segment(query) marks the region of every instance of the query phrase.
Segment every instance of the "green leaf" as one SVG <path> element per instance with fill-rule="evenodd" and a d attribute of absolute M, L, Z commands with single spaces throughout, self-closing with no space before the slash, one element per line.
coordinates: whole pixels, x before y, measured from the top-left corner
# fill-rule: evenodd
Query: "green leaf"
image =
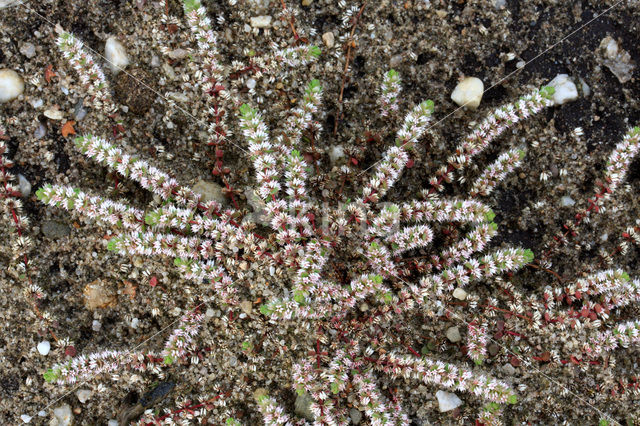
<path fill-rule="evenodd" d="M 323 89 L 322 88 L 320 81 L 316 79 L 314 79 L 310 81 L 307 87 L 307 90 L 310 92 L 318 92 Z"/>
<path fill-rule="evenodd" d="M 551 99 L 555 92 L 555 88 L 554 88 L 550 86 L 543 86 L 540 90 L 540 95 L 548 99 Z"/>
<path fill-rule="evenodd" d="M 200 0 L 183 0 L 184 12 L 189 13 L 201 7 L 201 5 Z"/>
<path fill-rule="evenodd" d="M 304 305 L 306 302 L 306 293 L 302 291 L 298 290 L 297 289 L 294 293 L 294 299 L 297 303 L 302 304 Z"/>
<path fill-rule="evenodd" d="M 246 104 L 242 104 L 239 108 L 240 113 L 243 119 L 247 120 L 251 119 L 251 117 L 255 112 L 255 110 L 245 103 Z"/>
<path fill-rule="evenodd" d="M 491 208 L 484 216 L 487 221 L 488 222 L 492 222 L 496 215 Z"/>
<path fill-rule="evenodd" d="M 159 213 L 149 212 L 145 217 L 145 223 L 148 225 L 154 225 L 157 223 L 160 216 L 160 214 Z"/>
<path fill-rule="evenodd" d="M 57 380 L 60 374 L 59 370 L 48 369 L 43 375 L 44 378 L 46 382 L 51 383 Z"/>
<path fill-rule="evenodd" d="M 176 361 L 175 360 L 171 355 L 166 355 L 163 360 L 164 364 L 169 365 Z"/>
<path fill-rule="evenodd" d="M 45 188 L 39 188 L 35 193 L 38 200 L 46 202 L 46 200 L 44 200 L 45 196 L 44 194 L 45 192 Z"/>
<path fill-rule="evenodd" d="M 117 245 L 118 239 L 116 238 L 111 238 L 108 243 L 107 246 L 107 250 L 110 251 L 116 251 L 117 249 Z"/>
<path fill-rule="evenodd" d="M 318 58 L 321 54 L 321 49 L 317 46 L 310 46 L 309 51 L 310 55 L 316 58 Z"/>
<path fill-rule="evenodd" d="M 399 75 L 399 74 L 396 70 L 392 69 L 391 69 L 386 73 L 386 77 L 389 79 L 394 79 L 398 77 Z"/>
<path fill-rule="evenodd" d="M 525 262 L 528 263 L 532 262 L 535 257 L 534 253 L 530 249 L 526 249 L 523 254 L 525 259 Z"/>
<path fill-rule="evenodd" d="M 607 419 L 600 419 L 599 424 L 599 426 L 609 426 L 610 423 L 609 422 Z"/>
<path fill-rule="evenodd" d="M 512 394 L 514 395 L 510 395 L 507 401 L 510 404 L 516 404 L 518 399 L 517 396 L 518 395 Z"/>
<path fill-rule="evenodd" d="M 331 382 L 331 389 L 332 393 L 337 394 L 339 393 L 339 384 L 337 382 L 333 382 L 332 384 Z"/>
<path fill-rule="evenodd" d="M 265 304 L 262 304 L 259 309 L 262 314 L 266 316 L 270 316 L 273 312 L 274 311 Z"/>

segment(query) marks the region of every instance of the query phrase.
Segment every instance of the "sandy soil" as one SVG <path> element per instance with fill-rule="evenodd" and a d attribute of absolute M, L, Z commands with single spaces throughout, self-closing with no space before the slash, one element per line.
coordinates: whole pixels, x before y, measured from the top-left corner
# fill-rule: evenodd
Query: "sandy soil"
<path fill-rule="evenodd" d="M 109 0 L 44 0 L 0 10 L 0 67 L 17 70 L 27 82 L 23 96 L 0 106 L 0 116 L 8 131 L 9 156 L 17 163 L 12 173 L 25 175 L 33 189 L 24 204 L 35 246 L 29 254 L 33 281 L 43 288 L 46 297 L 38 301 L 38 310 L 49 312 L 54 322 L 45 328 L 23 293 L 24 283 L 12 275 L 8 218 L 0 222 L 0 323 L 0 424 L 19 424 L 22 413 L 32 416 L 31 424 L 48 424 L 54 408 L 68 403 L 74 411 L 74 424 L 105 424 L 161 382 L 174 382 L 175 390 L 152 408 L 175 410 L 178 401 L 226 393 L 203 419 L 218 425 L 231 416 L 248 425 L 262 422 L 252 395 L 257 388 L 267 388 L 292 414 L 296 394 L 291 388 L 291 365 L 313 347 L 313 335 L 298 324 L 271 325 L 258 310 L 258 301 L 278 295 L 287 275 L 275 279 L 260 265 L 245 265 L 242 299 L 254 305 L 251 311 L 236 310 L 230 321 L 227 308 L 211 303 L 201 308 L 208 316 L 197 345 L 200 357 L 165 369 L 163 375 L 124 373 L 118 382 L 103 376 L 77 387 L 54 386 L 43 381 L 44 370 L 66 359 L 65 348 L 54 345 L 54 339 L 69 339 L 78 354 L 125 348 L 158 352 L 179 316 L 204 300 L 202 285 L 179 278 L 170 259 L 124 257 L 106 250 L 106 230 L 37 201 L 34 190 L 48 183 L 66 184 L 106 196 L 121 197 L 140 208 L 154 203 L 153 196 L 131 182 L 120 180 L 85 158 L 61 132 L 63 122 L 74 119 L 76 133 L 108 134 L 112 130 L 109 118 L 90 109 L 81 121 L 73 117 L 85 95 L 74 74 L 54 47 L 56 23 L 70 31 L 97 52 L 103 52 L 105 40 L 113 34 L 124 44 L 132 61 L 124 74 L 107 74 L 117 102 L 129 111 L 122 114 L 127 145 L 187 185 L 202 180 L 223 184 L 221 177 L 211 177 L 211 151 L 202 141 L 203 127 L 197 123 L 204 105 L 197 90 L 185 88 L 180 76 L 189 74 L 188 59 L 171 59 L 162 51 L 193 47 L 178 1 Z M 476 175 L 508 146 L 527 145 L 526 162 L 485 201 L 494 209 L 500 232 L 491 246 L 521 246 L 542 254 L 554 234 L 586 203 L 612 149 L 631 125 L 640 124 L 640 72 L 637 67 L 624 84 L 607 68 L 597 47 L 609 35 L 639 64 L 640 6 L 632 1 L 506 0 L 504 7 L 496 7 L 493 0 L 383 0 L 366 4 L 355 31 L 356 43 L 344 89 L 343 116 L 338 113 L 345 55 L 340 38 L 351 30 L 340 23 L 345 10 L 332 0 L 315 0 L 299 9 L 295 29 L 324 50 L 318 64 L 293 70 L 275 81 L 246 74 L 234 80 L 244 101 L 258 101 L 272 128 L 296 101 L 304 84 L 313 77 L 322 81 L 326 94 L 319 120 L 323 127 L 308 155 L 316 155 L 318 167 L 311 196 L 331 205 L 357 195 L 371 167 L 392 143 L 404 111 L 425 98 L 435 101 L 437 123 L 416 149 L 414 166 L 406 172 L 385 201 L 402 202 L 416 197 L 461 138 L 491 110 L 535 89 L 563 72 L 590 88 L 574 102 L 552 108 L 519 126 L 478 159 L 468 177 Z M 514 350 L 529 359 L 552 349 L 566 355 L 586 337 L 583 332 L 493 337 L 499 350 L 482 365 L 482 371 L 513 384 L 522 398 L 503 412 L 505 424 L 597 424 L 604 414 L 623 424 L 640 424 L 639 395 L 628 386 L 638 374 L 638 348 L 618 349 L 599 365 L 533 361 L 529 364 L 512 361 Z M 551 256 L 552 269 L 567 281 L 601 267 L 601 254 L 612 252 L 622 241 L 621 233 L 639 218 L 640 161 L 634 161 L 625 184 L 610 200 L 607 210 L 580 227 L 579 235 Z M 226 22 L 214 26 L 220 34 L 220 50 L 228 62 L 246 59 L 245 47 L 260 53 L 268 51 L 270 40 L 284 46 L 294 43 L 286 22 L 269 31 L 245 32 L 251 16 L 280 14 L 280 1 L 239 1 L 236 7 L 220 0 L 205 2 L 213 19 L 224 15 Z M 482 401 L 461 392 L 462 407 L 440 414 L 434 387 L 382 376 L 379 383 L 384 392 L 394 389 L 413 424 L 473 424 Z M 418 348 L 425 347 L 436 358 L 474 366 L 461 350 L 465 342 L 451 343 L 444 334 L 456 321 L 413 314 L 405 317 L 402 335 Z M 227 177 L 243 215 L 252 213 L 245 191 L 254 184 L 252 167 L 239 147 L 227 144 L 224 159 L 231 172 Z M 380 119 L 374 99 L 383 75 L 391 66 L 401 74 L 404 88 L 398 118 Z M 449 96 L 462 76 L 480 77 L 488 89 L 477 111 L 458 109 Z M 527 267 L 510 281 L 524 296 L 535 295 L 554 277 Z M 97 281 L 114 294 L 107 307 L 89 310 L 83 295 L 87 284 Z M 610 264 L 638 277 L 638 247 L 631 246 L 625 254 L 617 253 Z M 638 304 L 615 313 L 606 325 L 639 317 Z M 480 298 L 501 297 L 495 287 L 480 283 L 471 289 Z M 518 330 L 513 318 L 500 315 L 488 318 L 491 334 L 505 321 Z M 163 95 L 171 92 L 184 93 L 189 102 L 171 105 Z M 554 44 L 615 4 L 614 8 L 559 45 Z M 469 185 L 457 184 L 446 188 L 447 196 L 464 196 Z M 52 121 L 43 113 L 57 104 L 65 119 Z M 41 356 L 35 348 L 42 339 L 53 342 L 49 355 Z M 166 7 L 179 25 L 169 28 L 160 21 Z M 346 156 L 333 164 L 328 153 L 340 144 Z M 77 389 L 92 389 L 92 396 L 83 404 L 76 397 Z M 349 265 L 353 253 L 339 252 L 333 262 Z M 321 36 L 330 31 L 335 35 L 335 46 L 327 49 Z M 338 167 L 350 167 L 348 183 L 342 185 Z M 253 353 L 242 352 L 243 341 L 259 342 Z M 243 88 L 251 77 L 258 81 L 255 95 Z M 560 199 L 568 196 L 577 204 L 563 207 Z M 56 74 L 48 82 L 44 75 L 47 67 Z M 389 337 L 389 349 L 402 338 Z M 375 141 L 366 141 L 366 133 L 376 134 Z M 347 2 L 347 7 L 361 7 L 360 2 Z M 25 55 L 30 43 L 36 55 Z M 336 266 L 336 274 L 352 272 Z"/>

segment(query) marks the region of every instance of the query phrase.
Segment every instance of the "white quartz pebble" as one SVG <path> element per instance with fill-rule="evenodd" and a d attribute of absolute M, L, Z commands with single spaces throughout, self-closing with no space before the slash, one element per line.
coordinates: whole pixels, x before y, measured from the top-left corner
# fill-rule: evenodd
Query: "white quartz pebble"
<path fill-rule="evenodd" d="M 464 106 L 470 109 L 475 109 L 480 105 L 484 90 L 484 85 L 482 81 L 475 77 L 466 77 L 457 85 L 451 95 L 451 99 L 460 106 Z"/>
<path fill-rule="evenodd" d="M 125 47 L 114 37 L 110 37 L 105 44 L 105 56 L 108 62 L 110 68 L 114 73 L 118 73 L 120 70 L 125 68 L 129 63 L 129 58 L 126 51 Z"/>
<path fill-rule="evenodd" d="M 4 103 L 14 99 L 24 92 L 24 81 L 17 72 L 7 69 L 0 69 L 0 103 Z"/>

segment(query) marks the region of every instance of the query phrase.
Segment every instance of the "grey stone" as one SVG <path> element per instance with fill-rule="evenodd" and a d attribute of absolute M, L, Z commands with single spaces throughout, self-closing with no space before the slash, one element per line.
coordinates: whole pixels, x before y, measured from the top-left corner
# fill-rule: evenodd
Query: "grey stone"
<path fill-rule="evenodd" d="M 41 230 L 44 235 L 49 238 L 53 239 L 57 239 L 65 237 L 70 234 L 70 229 L 66 224 L 51 220 L 45 221 L 42 225 Z"/>
<path fill-rule="evenodd" d="M 54 409 L 53 413 L 53 417 L 50 422 L 48 426 L 67 426 L 72 424 L 73 420 L 73 416 L 71 408 L 67 403 L 61 406 Z"/>
<path fill-rule="evenodd" d="M 460 341 L 461 340 L 461 336 L 458 327 L 449 327 L 446 332 L 446 336 L 451 342 L 455 343 Z"/>
<path fill-rule="evenodd" d="M 206 202 L 209 201 L 215 201 L 223 205 L 226 201 L 226 196 L 224 195 L 222 186 L 216 183 L 200 179 L 193 187 L 194 192 L 198 193 L 202 196 L 202 200 Z"/>
<path fill-rule="evenodd" d="M 463 403 L 457 395 L 440 390 L 436 392 L 436 399 L 437 397 L 440 412 L 445 412 L 450 411 L 462 405 Z"/>
<path fill-rule="evenodd" d="M 313 399 L 307 394 L 306 393 L 297 396 L 295 402 L 295 408 L 294 410 L 297 415 L 305 418 L 310 421 L 316 420 L 310 408 L 312 403 L 313 403 Z"/>
<path fill-rule="evenodd" d="M 356 409 L 355 408 L 351 408 L 353 409 L 350 409 L 349 413 L 351 420 L 354 425 L 358 425 L 361 422 L 362 418 L 362 413 Z"/>

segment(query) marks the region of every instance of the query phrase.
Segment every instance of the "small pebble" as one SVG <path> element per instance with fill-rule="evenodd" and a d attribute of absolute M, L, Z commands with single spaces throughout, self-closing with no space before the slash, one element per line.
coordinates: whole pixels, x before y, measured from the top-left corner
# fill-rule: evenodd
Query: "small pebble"
<path fill-rule="evenodd" d="M 458 327 L 453 326 L 447 329 L 446 334 L 446 336 L 451 342 L 455 343 L 460 341 L 461 340 L 461 336 Z"/>
<path fill-rule="evenodd" d="M 41 98 L 37 98 L 35 99 L 30 99 L 29 102 L 35 110 L 36 109 L 41 108 L 44 103 L 42 99 Z"/>
<path fill-rule="evenodd" d="M 32 186 L 31 185 L 27 178 L 21 174 L 18 174 L 18 182 L 19 190 L 22 195 L 23 198 L 28 198 L 30 194 Z"/>
<path fill-rule="evenodd" d="M 250 301 L 241 301 L 239 305 L 243 312 L 244 312 L 248 315 L 251 314 L 252 310 L 252 302 Z"/>
<path fill-rule="evenodd" d="M 64 118 L 64 114 L 56 105 L 45 110 L 43 114 L 48 118 L 52 120 L 61 120 Z"/>
<path fill-rule="evenodd" d="M 340 145 L 334 145 L 329 152 L 329 157 L 332 164 L 336 163 L 345 156 L 343 147 Z"/>
<path fill-rule="evenodd" d="M 71 425 L 73 420 L 73 416 L 71 408 L 67 403 L 61 406 L 54 409 L 53 414 L 53 418 L 49 426 L 67 426 Z"/>
<path fill-rule="evenodd" d="M 26 414 L 22 414 L 20 417 L 21 419 L 25 424 L 30 422 L 32 419 L 32 417 Z"/>
<path fill-rule="evenodd" d="M 631 57 L 629 53 L 619 47 L 617 41 L 610 36 L 608 36 L 601 41 L 600 49 L 604 58 L 603 62 L 618 79 L 622 83 L 626 83 L 631 79 L 635 64 L 631 61 Z"/>
<path fill-rule="evenodd" d="M 28 58 L 33 58 L 36 54 L 36 50 L 35 46 L 31 43 L 24 43 L 20 48 L 20 52 L 25 56 Z"/>
<path fill-rule="evenodd" d="M 131 328 L 136 329 L 139 327 L 140 322 L 138 318 L 133 318 L 131 321 Z"/>
<path fill-rule="evenodd" d="M 331 32 L 327 32 L 322 35 L 322 39 L 324 43 L 328 48 L 332 48 L 335 44 L 335 37 L 333 33 Z"/>
<path fill-rule="evenodd" d="M 480 104 L 484 90 L 484 85 L 482 81 L 475 77 L 466 77 L 457 85 L 451 95 L 451 99 L 460 106 L 464 106 L 470 109 L 476 109 Z"/>
<path fill-rule="evenodd" d="M 513 365 L 509 364 L 511 363 L 507 363 L 502 366 L 502 370 L 507 374 L 509 375 L 513 375 L 516 374 L 516 370 Z"/>
<path fill-rule="evenodd" d="M 561 199 L 561 206 L 565 207 L 569 206 L 573 206 L 575 203 L 575 202 L 571 197 L 567 196 L 563 196 Z"/>
<path fill-rule="evenodd" d="M 40 354 L 44 356 L 46 356 L 50 351 L 50 342 L 48 341 L 42 341 L 37 345 L 37 349 Z"/>
<path fill-rule="evenodd" d="M 129 58 L 127 52 L 125 48 L 118 39 L 112 36 L 113 37 L 108 38 L 105 44 L 105 57 L 108 63 L 109 68 L 116 74 L 123 69 L 129 64 Z"/>
<path fill-rule="evenodd" d="M 436 399 L 437 397 L 440 412 L 445 412 L 450 411 L 462 405 L 462 400 L 456 395 L 452 393 L 440 390 L 436 392 Z"/>
<path fill-rule="evenodd" d="M 571 80 L 567 74 L 558 74 L 548 85 L 554 88 L 555 90 L 553 97 L 554 105 L 560 105 L 564 104 L 568 102 L 575 101 L 578 97 L 578 92 L 575 83 Z"/>
<path fill-rule="evenodd" d="M 272 17 L 268 15 L 262 15 L 264 16 L 260 16 L 252 17 L 250 20 L 251 27 L 258 28 L 266 28 L 270 26 L 271 25 Z"/>
<path fill-rule="evenodd" d="M 255 88 L 257 83 L 255 79 L 248 79 L 246 83 L 247 88 L 251 90 Z"/>
<path fill-rule="evenodd" d="M 189 55 L 189 51 L 185 49 L 179 49 L 181 48 L 170 51 L 167 55 L 172 59 L 182 59 L 188 56 Z"/>
<path fill-rule="evenodd" d="M 0 103 L 4 103 L 12 100 L 16 98 L 24 92 L 24 81 L 15 71 L 7 69 L 0 69 Z"/>
<path fill-rule="evenodd" d="M 167 95 L 168 98 L 177 102 L 186 103 L 190 100 L 189 99 L 184 93 L 178 92 L 169 92 Z"/>
<path fill-rule="evenodd" d="M 204 202 L 215 201 L 221 204 L 225 204 L 227 200 L 226 196 L 224 194 L 222 186 L 214 182 L 199 179 L 196 184 L 192 187 L 193 191 L 201 195 Z"/>
<path fill-rule="evenodd" d="M 74 116 L 75 120 L 80 121 L 87 115 L 87 111 L 83 106 L 83 101 L 81 98 L 76 104 L 74 108 Z"/>
<path fill-rule="evenodd" d="M 43 138 L 46 134 L 46 128 L 43 126 L 45 125 L 40 124 L 36 129 L 34 132 L 33 136 L 35 139 L 39 139 Z"/>
<path fill-rule="evenodd" d="M 453 297 L 459 300 L 465 300 L 467 297 L 467 292 L 461 288 L 456 288 L 453 293 Z"/>
<path fill-rule="evenodd" d="M 349 410 L 349 415 L 353 424 L 357 425 L 361 422 L 362 418 L 362 413 L 358 410 L 354 408 L 353 408 Z"/>
<path fill-rule="evenodd" d="M 92 325 L 92 330 L 97 332 L 98 331 L 100 330 L 102 325 L 100 321 L 96 320 L 93 320 Z"/>
<path fill-rule="evenodd" d="M 1 9 L 15 5 L 19 3 L 19 0 L 0 0 L 0 9 Z"/>
<path fill-rule="evenodd" d="M 76 395 L 80 403 L 84 404 L 87 400 L 88 401 L 92 394 L 92 390 L 83 389 L 81 389 L 76 392 Z"/>

